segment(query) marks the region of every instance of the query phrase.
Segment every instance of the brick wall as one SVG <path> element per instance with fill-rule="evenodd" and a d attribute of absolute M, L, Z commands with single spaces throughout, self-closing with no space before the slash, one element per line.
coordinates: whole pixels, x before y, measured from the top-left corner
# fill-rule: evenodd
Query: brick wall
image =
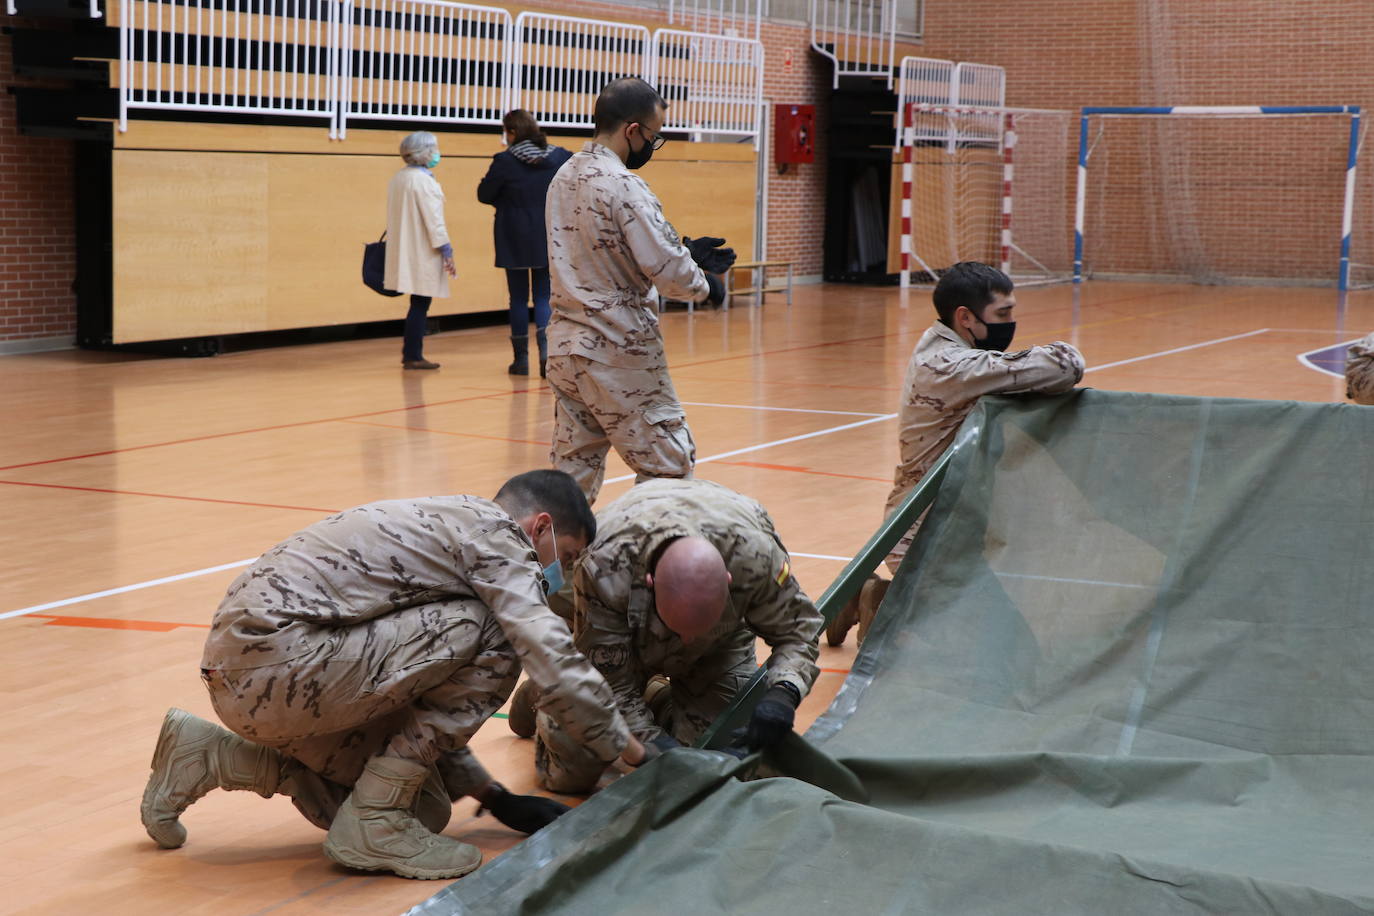
<path fill-rule="evenodd" d="M 14 97 L 8 91 L 0 91 L 0 345 L 26 340 L 73 337 L 75 330 L 75 247 L 71 141 L 25 137 L 17 129 Z M 11 37 L 0 33 L 0 85 L 41 85 L 34 81 L 14 78 L 11 60 Z M 25 21 L 7 16 L 5 25 L 22 26 Z"/>
<path fill-rule="evenodd" d="M 924 56 L 998 64 L 1007 68 L 1009 106 L 1077 109 L 1083 105 L 1221 105 L 1368 104 L 1374 101 L 1374 4 L 1358 0 L 1121 0 L 1091 4 L 1045 0 L 926 0 Z M 1325 279 L 1334 278 L 1344 177 L 1344 124 L 1325 119 L 1279 124 L 1179 122 L 1111 125 L 1088 170 L 1094 186 L 1088 209 L 1088 255 L 1102 271 Z M 1371 185 L 1362 181 L 1364 208 L 1355 225 L 1356 260 L 1374 261 Z"/>

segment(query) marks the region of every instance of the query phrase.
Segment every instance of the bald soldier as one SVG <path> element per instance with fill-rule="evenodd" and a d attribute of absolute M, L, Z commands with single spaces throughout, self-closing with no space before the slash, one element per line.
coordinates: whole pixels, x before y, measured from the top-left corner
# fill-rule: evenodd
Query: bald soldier
<path fill-rule="evenodd" d="M 457 878 L 481 864 L 478 848 L 438 834 L 449 821 L 452 801 L 471 794 L 507 826 L 531 834 L 567 809 L 551 799 L 513 795 L 494 781 L 466 747 L 478 727 L 505 702 L 522 668 L 543 691 L 542 709 L 597 760 L 642 763 L 646 754 L 617 711 L 609 686 L 574 648 L 567 625 L 545 605 L 545 589 L 559 585 L 563 570 L 596 534 L 596 521 L 574 480 L 558 471 L 531 471 L 508 480 L 493 499 L 453 496 L 376 502 L 339 513 L 310 526 L 264 554 L 238 577 L 215 614 L 202 660 L 202 676 L 225 729 L 175 709 L 168 712 L 158 740 L 140 813 L 148 833 L 162 848 L 178 848 L 187 838 L 179 816 L 213 788 L 288 795 L 307 820 L 328 831 L 325 854 L 342 865 L 418 878 Z"/>
<path fill-rule="evenodd" d="M 656 480 L 637 485 L 599 514 L 597 537 L 579 563 L 574 578 L 574 642 L 611 685 L 618 707 L 633 734 L 645 745 L 649 757 L 697 739 L 756 671 L 755 640 L 759 636 L 772 648 L 767 663 L 767 691 L 749 724 L 747 742 L 752 749 L 771 744 L 792 729 L 795 708 L 814 683 L 822 618 L 792 574 L 788 554 L 764 509 L 753 500 L 706 480 Z M 546 786 L 556 792 L 581 792 L 593 788 L 605 767 L 601 756 L 543 709 L 536 718 L 536 766 Z M 667 677 L 666 697 L 655 716 L 642 695 L 654 675 Z"/>
<path fill-rule="evenodd" d="M 1347 384 L 1347 397 L 1359 405 L 1374 405 L 1374 334 L 1371 334 L 1348 347 L 1345 369 L 1345 376 Z"/>
<path fill-rule="evenodd" d="M 656 90 L 638 78 L 624 78 L 606 85 L 595 102 L 595 136 L 563 165 L 551 183 L 546 199 L 552 315 L 548 330 L 547 379 L 556 396 L 551 463 L 574 476 L 592 503 L 603 485 L 605 457 L 611 445 L 640 479 L 690 477 L 695 463 L 695 445 L 668 370 L 657 312 L 657 295 L 690 302 L 723 302 L 724 288 L 718 278 L 736 259 L 720 238 L 680 239 L 646 182 L 636 173 L 667 140 L 661 133 L 667 105 Z"/>
<path fill-rule="evenodd" d="M 1015 332 L 1013 282 L 1001 271 L 979 262 L 961 262 L 945 270 L 932 293 L 937 319 L 920 339 L 908 363 L 899 420 L 900 461 L 894 472 L 894 482 L 884 513 L 890 517 L 952 443 L 965 419 L 983 395 L 1054 394 L 1070 391 L 1081 379 L 1085 368 L 1081 353 L 1070 344 L 1062 341 L 1017 351 L 1008 350 Z M 846 607 L 832 622 L 826 635 L 830 645 L 840 645 L 847 630 L 857 622 L 861 641 L 886 590 L 886 581 L 874 576 L 865 586 L 859 601 Z M 886 559 L 889 569 L 895 572 L 914 537 L 919 521 L 904 535 Z"/>

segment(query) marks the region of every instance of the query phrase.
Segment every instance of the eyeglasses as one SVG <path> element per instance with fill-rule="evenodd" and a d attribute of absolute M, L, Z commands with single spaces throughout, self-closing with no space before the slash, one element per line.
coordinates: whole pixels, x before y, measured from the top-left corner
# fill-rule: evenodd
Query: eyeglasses
<path fill-rule="evenodd" d="M 649 148 L 653 151 L 657 151 L 669 140 L 664 136 L 649 130 L 642 125 L 638 125 L 641 132 L 648 135 L 648 141 Z"/>

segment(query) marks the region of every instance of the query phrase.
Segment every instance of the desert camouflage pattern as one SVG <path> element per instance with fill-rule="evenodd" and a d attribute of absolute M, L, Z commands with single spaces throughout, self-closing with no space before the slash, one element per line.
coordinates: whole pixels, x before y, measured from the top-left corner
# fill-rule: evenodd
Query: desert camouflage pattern
<path fill-rule="evenodd" d="M 653 289 L 666 297 L 694 302 L 704 299 L 709 290 L 705 276 L 664 216 L 659 201 L 642 178 L 626 168 L 613 150 L 589 141 L 562 166 L 551 183 L 546 198 L 552 315 L 547 331 L 550 356 L 578 356 L 607 365 L 631 368 L 663 368 L 667 366 Z"/>
<path fill-rule="evenodd" d="M 265 553 L 237 578 L 215 614 L 202 661 L 203 673 L 217 712 L 231 730 L 257 743 L 279 748 L 330 779 L 351 785 L 368 758 L 380 752 L 441 767 L 449 784 L 464 780 L 448 771 L 466 771 L 470 785 L 486 774 L 465 748 L 474 730 L 506 701 L 522 668 L 544 693 L 544 708 L 596 755 L 610 761 L 623 749 L 629 733 L 605 681 L 574 648 L 567 624 L 547 609 L 541 566 L 528 536 L 496 503 L 469 495 L 377 502 L 342 512 L 314 524 Z"/>
<path fill-rule="evenodd" d="M 607 365 L 580 356 L 551 356 L 547 365 L 547 380 L 555 394 L 555 424 L 550 456 L 553 467 L 572 475 L 591 503 L 596 499 L 604 479 L 606 455 L 612 445 L 636 474 L 638 482 L 653 478 L 684 478 L 692 476 L 695 460 L 695 443 L 666 368 L 631 368 Z"/>
<path fill-rule="evenodd" d="M 1082 378 L 1085 363 L 1079 350 L 1064 341 L 1006 353 L 973 348 L 942 322 L 937 321 L 923 334 L 908 364 L 899 419 L 900 460 L 894 472 L 894 483 L 884 510 L 889 516 L 944 453 L 981 396 L 992 394 L 1055 394 L 1070 391 Z M 885 561 L 895 573 L 920 524 L 916 524 L 904 536 Z"/>
<path fill-rule="evenodd" d="M 1345 368 L 1345 376 L 1347 384 L 1347 397 L 1359 405 L 1374 405 L 1374 334 L 1371 334 L 1349 346 Z"/>
<path fill-rule="evenodd" d="M 671 678 L 671 693 L 661 713 L 651 717 L 657 733 L 666 732 L 685 745 L 693 744 L 752 677 L 758 665 L 754 649 L 754 635 L 746 629 L 741 631 L 740 644 L 718 648 L 721 658 L 734 658 L 733 666 L 725 669 L 712 665 Z M 536 770 L 541 781 L 550 791 L 572 794 L 592 791 L 607 766 L 564 731 L 553 717 L 540 711 L 536 718 Z"/>
<path fill-rule="evenodd" d="M 817 675 L 818 638 L 824 622 L 792 574 L 789 556 L 765 510 L 757 502 L 718 484 L 701 480 L 654 480 L 637 485 L 598 514 L 598 535 L 574 571 L 574 636 L 577 647 L 606 678 L 630 730 L 641 740 L 649 740 L 667 730 L 685 743 L 695 739 L 721 711 L 756 668 L 754 640 L 760 636 L 771 649 L 767 665 L 767 683 L 790 682 L 805 697 Z M 708 635 L 687 645 L 659 620 L 645 577 L 651 560 L 670 540 L 686 536 L 701 536 L 717 546 L 732 577 L 730 603 L 718 624 Z M 547 734 L 537 751 L 537 763 L 551 788 L 560 772 L 577 768 L 561 749 L 570 744 Z M 672 722 L 657 723 L 641 697 L 650 676 L 668 676 L 672 691 Z"/>

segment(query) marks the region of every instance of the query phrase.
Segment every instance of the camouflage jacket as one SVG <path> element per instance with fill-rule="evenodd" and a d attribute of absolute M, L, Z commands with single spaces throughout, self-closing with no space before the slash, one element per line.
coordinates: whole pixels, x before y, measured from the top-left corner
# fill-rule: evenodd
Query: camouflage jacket
<path fill-rule="evenodd" d="M 1345 368 L 1345 376 L 1347 384 L 1347 396 L 1357 404 L 1374 405 L 1374 334 L 1371 334 L 1349 346 Z"/>
<path fill-rule="evenodd" d="M 923 334 L 908 364 L 899 419 L 900 456 L 885 512 L 890 514 L 944 453 L 980 397 L 989 394 L 1055 394 L 1069 391 L 1082 377 L 1085 368 L 1082 356 L 1074 346 L 1062 341 L 1007 353 L 972 348 L 953 330 L 938 320 Z"/>
<path fill-rule="evenodd" d="M 567 624 L 547 608 L 541 566 L 529 537 L 495 502 L 468 495 L 377 502 L 348 510 L 315 523 L 265 553 L 236 578 L 214 616 L 202 661 L 202 668 L 243 669 L 287 662 L 329 643 L 332 630 L 380 620 L 396 610 L 441 599 L 477 599 L 496 617 L 527 673 L 547 698 L 541 705 L 571 734 L 605 760 L 613 759 L 624 747 L 628 730 L 615 708 L 605 681 L 573 647 Z M 388 632 L 379 627 L 379 641 Z"/>
<path fill-rule="evenodd" d="M 773 650 L 767 662 L 769 684 L 787 680 L 805 696 L 817 676 L 818 636 L 823 624 L 820 614 L 792 576 L 788 554 L 763 507 L 753 500 L 706 480 L 657 479 L 638 484 L 598 514 L 598 536 L 580 561 L 574 576 L 576 646 L 604 674 L 633 733 L 650 738 L 658 731 L 640 696 L 646 682 L 654 674 L 708 678 L 718 668 L 722 673 L 737 664 L 743 652 L 751 651 L 756 635 Z M 645 577 L 650 561 L 669 540 L 684 536 L 700 536 L 715 544 L 731 574 L 730 605 L 709 635 L 686 646 L 658 617 Z"/>
<path fill-rule="evenodd" d="M 661 205 L 642 178 L 626 168 L 614 151 L 589 141 L 558 172 L 547 191 L 546 210 L 553 313 L 548 332 L 550 355 L 577 355 L 608 365 L 630 368 L 663 368 L 666 362 L 653 289 L 668 297 L 698 302 L 708 294 L 706 278 L 663 214 Z"/>

